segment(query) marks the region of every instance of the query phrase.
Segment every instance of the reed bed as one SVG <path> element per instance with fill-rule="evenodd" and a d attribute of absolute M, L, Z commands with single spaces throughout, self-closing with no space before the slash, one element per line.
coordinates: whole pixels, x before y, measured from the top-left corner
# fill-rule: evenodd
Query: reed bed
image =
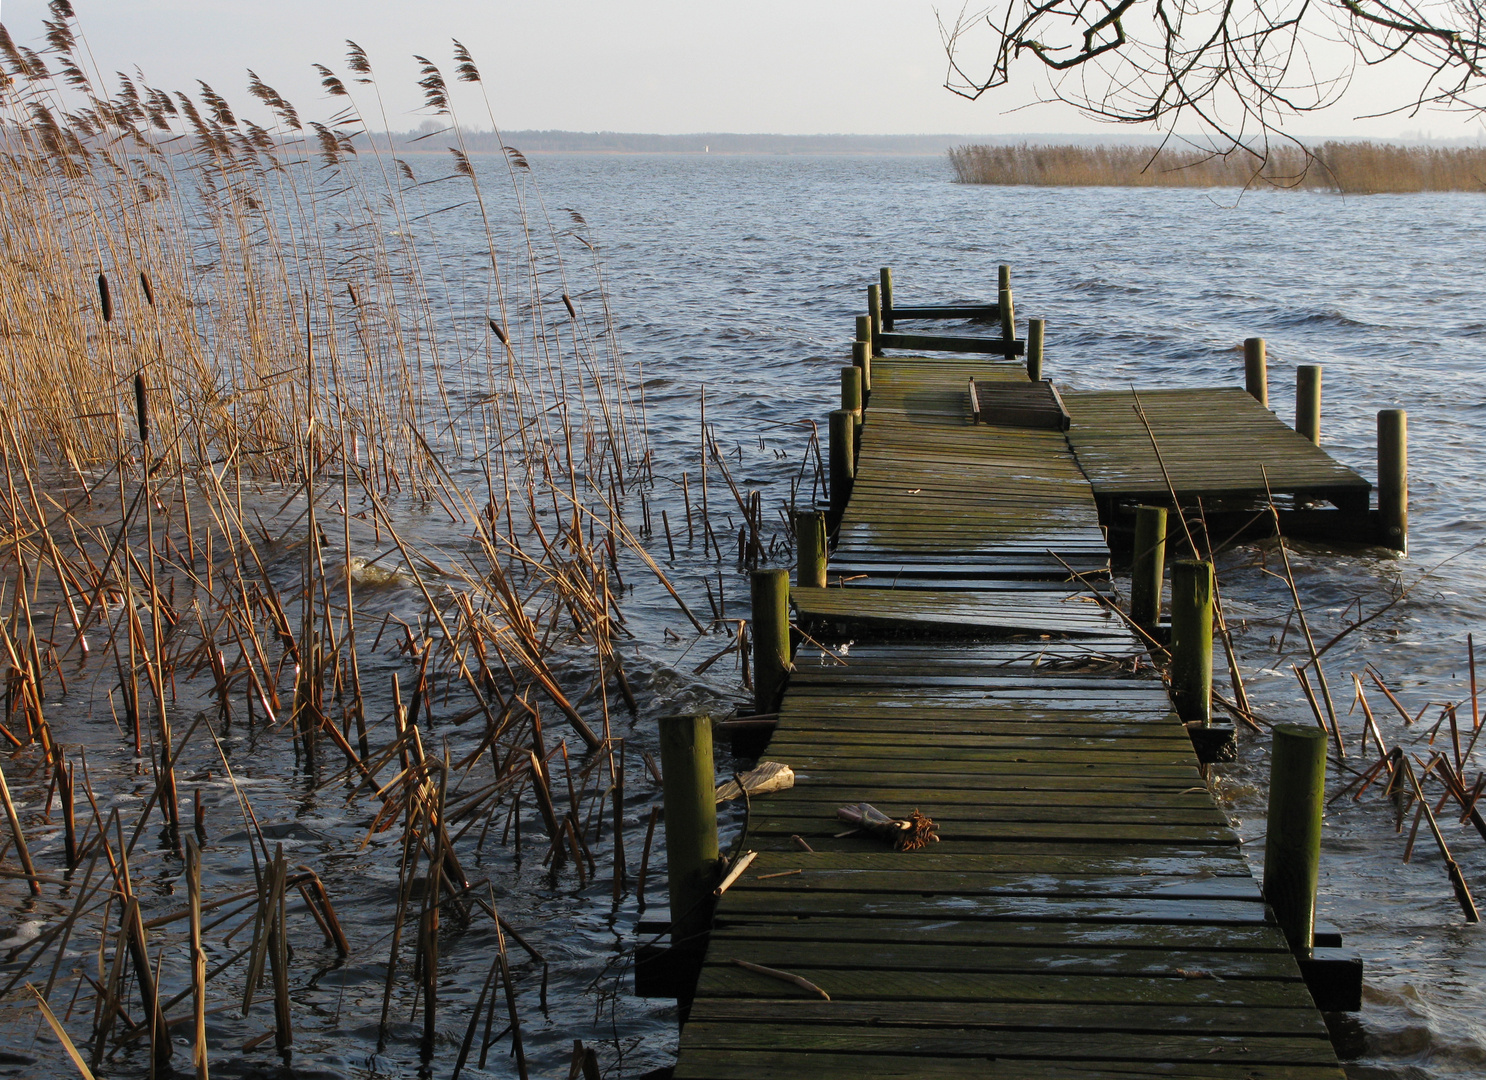
<path fill-rule="evenodd" d="M 1366 142 L 1328 142 L 1316 147 L 1276 146 L 1262 159 L 1245 150 L 1219 154 L 1196 150 L 1162 149 L 1129 146 L 969 145 L 950 149 L 948 156 L 958 182 L 972 184 L 1055 186 L 1268 187 L 1360 194 L 1435 191 L 1480 191 L 1486 188 L 1486 148 L 1449 149 Z"/>
<path fill-rule="evenodd" d="M 413 166 L 360 135 L 381 110 L 370 59 L 351 43 L 342 73 L 319 69 L 337 116 L 313 123 L 254 75 L 255 123 L 204 83 L 189 95 L 91 71 L 68 3 L 53 0 L 43 49 L 24 48 L 0 27 L 0 394 L 0 665 L 4 680 L 1 876 L 39 930 L 0 951 L 0 997 L 44 1021 L 80 1071 L 159 1073 L 175 1057 L 172 1035 L 187 1035 L 197 1076 L 209 1072 L 208 1017 L 233 1012 L 233 1056 L 270 1044 L 288 1062 L 303 1015 L 294 1000 L 313 973 L 296 959 L 309 951 L 382 967 L 377 1050 L 404 1040 L 397 1016 L 418 1018 L 421 1060 L 458 1044 L 453 1073 L 485 1063 L 497 1043 L 526 1077 L 522 1011 L 547 1000 L 547 958 L 500 914 L 490 877 L 476 871 L 487 847 L 522 852 L 584 886 L 607 875 L 616 901 L 636 885 L 625 845 L 627 775 L 641 766 L 609 719 L 638 707 L 617 645 L 627 633 L 617 601 L 626 548 L 704 631 L 624 520 L 628 499 L 653 485 L 637 373 L 621 354 L 597 253 L 576 210 L 551 215 L 520 151 L 507 146 L 496 170 L 478 168 L 461 146 L 456 97 L 489 114 L 475 60 L 456 42 L 450 78 L 422 57 L 421 88 L 450 145 L 441 167 Z M 339 798 L 395 866 L 395 896 L 369 941 L 349 936 L 326 867 L 296 863 L 283 846 L 293 827 L 250 799 L 230 735 L 245 731 L 293 760 L 310 799 Z M 134 802 L 109 789 L 124 770 L 99 764 L 100 739 L 132 762 Z M 451 1009 L 441 992 L 453 977 L 481 989 Z M 761 552 L 762 506 L 753 501 L 743 542 Z M 228 781 L 224 802 L 201 798 L 215 776 Z"/>

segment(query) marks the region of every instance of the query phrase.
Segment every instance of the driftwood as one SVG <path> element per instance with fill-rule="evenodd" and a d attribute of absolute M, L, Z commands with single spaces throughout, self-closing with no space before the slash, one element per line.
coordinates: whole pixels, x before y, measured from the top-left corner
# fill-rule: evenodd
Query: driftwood
<path fill-rule="evenodd" d="M 932 820 L 915 808 L 907 819 L 892 819 L 869 804 L 862 802 L 837 809 L 837 818 L 855 826 L 860 830 L 890 841 L 898 851 L 916 850 L 938 841 L 937 826 Z"/>
<path fill-rule="evenodd" d="M 746 792 L 749 797 L 792 788 L 794 784 L 794 773 L 790 767 L 781 763 L 765 761 L 740 777 L 742 784 L 741 789 L 737 780 L 728 780 L 716 788 L 716 802 L 721 803 L 739 798 Z"/>

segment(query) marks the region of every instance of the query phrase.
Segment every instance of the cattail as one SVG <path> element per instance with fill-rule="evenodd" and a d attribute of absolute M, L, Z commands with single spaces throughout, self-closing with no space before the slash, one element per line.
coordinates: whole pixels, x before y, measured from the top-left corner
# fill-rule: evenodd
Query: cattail
<path fill-rule="evenodd" d="M 346 287 L 349 297 L 353 306 L 359 308 L 359 300 L 356 292 L 353 286 L 350 282 L 347 282 Z"/>
<path fill-rule="evenodd" d="M 574 305 L 568 294 L 564 293 L 562 296 L 562 300 L 571 318 L 576 321 L 577 319 L 577 313 Z"/>
<path fill-rule="evenodd" d="M 140 440 L 143 445 L 148 443 L 149 428 L 148 419 L 146 388 L 142 372 L 135 374 L 134 385 L 138 428 Z"/>
<path fill-rule="evenodd" d="M 493 319 L 488 320 L 491 330 L 504 346 L 509 347 L 509 340 L 506 332 L 501 325 Z"/>
<path fill-rule="evenodd" d="M 109 285 L 105 273 L 99 272 L 97 279 L 98 289 L 103 317 L 105 324 L 110 323 L 113 315 L 113 309 Z"/>
<path fill-rule="evenodd" d="M 152 309 L 155 305 L 152 287 L 148 274 L 144 271 L 140 271 L 139 276 L 140 283 L 142 290 L 147 302 Z"/>

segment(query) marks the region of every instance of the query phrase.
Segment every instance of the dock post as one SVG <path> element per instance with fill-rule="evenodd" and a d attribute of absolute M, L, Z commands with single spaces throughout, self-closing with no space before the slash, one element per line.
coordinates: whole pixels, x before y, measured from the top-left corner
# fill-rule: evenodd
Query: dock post
<path fill-rule="evenodd" d="M 870 315 L 857 316 L 856 323 L 856 342 L 867 344 L 867 356 L 877 355 L 877 341 L 873 334 L 872 320 Z"/>
<path fill-rule="evenodd" d="M 1264 406 L 1268 407 L 1266 344 L 1264 338 L 1249 338 L 1244 341 L 1245 371 L 1245 389 Z"/>
<path fill-rule="evenodd" d="M 1132 621 L 1144 632 L 1154 637 L 1159 623 L 1164 573 L 1167 519 L 1167 508 L 1156 506 L 1138 506 L 1136 516 L 1132 570 L 1130 612 Z"/>
<path fill-rule="evenodd" d="M 1296 370 L 1296 412 L 1295 431 L 1319 446 L 1320 434 L 1322 379 L 1322 368 L 1318 365 L 1299 365 Z"/>
<path fill-rule="evenodd" d="M 998 268 L 998 292 L 1009 290 L 1011 287 L 1011 268 L 1009 264 L 1000 264 Z"/>
<path fill-rule="evenodd" d="M 882 329 L 889 331 L 893 331 L 893 315 L 892 276 L 891 269 L 883 266 L 880 270 L 880 298 L 882 317 Z"/>
<path fill-rule="evenodd" d="M 854 449 L 855 417 L 850 411 L 838 410 L 831 413 L 829 420 L 829 480 L 830 522 L 832 529 L 838 526 L 849 499 L 854 475 Z"/>
<path fill-rule="evenodd" d="M 1174 707 L 1183 722 L 1207 725 L 1210 721 L 1212 665 L 1213 568 L 1207 561 L 1181 560 L 1173 563 L 1170 612 L 1171 692 Z"/>
<path fill-rule="evenodd" d="M 853 341 L 852 356 L 852 364 L 862 372 L 863 395 L 869 394 L 871 387 L 871 365 L 870 342 L 859 341 Z"/>
<path fill-rule="evenodd" d="M 819 511 L 797 511 L 794 515 L 794 523 L 797 559 L 796 582 L 797 587 L 825 588 L 827 584 L 827 535 L 825 515 Z"/>
<path fill-rule="evenodd" d="M 862 374 L 860 368 L 852 366 L 841 368 L 841 410 L 853 413 L 853 448 L 857 447 L 864 418 L 863 405 Z"/>
<path fill-rule="evenodd" d="M 868 314 L 872 334 L 875 338 L 882 330 L 882 321 L 880 295 L 880 286 L 875 284 L 867 286 L 867 296 Z"/>
<path fill-rule="evenodd" d="M 1315 902 L 1318 879 L 1326 764 L 1327 734 L 1319 728 L 1281 723 L 1272 729 L 1272 756 L 1263 880 L 1263 896 L 1271 907 L 1293 953 L 1305 958 L 1313 954 Z"/>
<path fill-rule="evenodd" d="M 1407 552 L 1408 512 L 1407 426 L 1407 413 L 1403 410 L 1379 410 L 1377 418 L 1378 501 L 1382 543 L 1401 552 Z"/>
<path fill-rule="evenodd" d="M 664 716 L 658 721 L 662 768 L 664 818 L 673 947 L 698 948 L 711 925 L 712 890 L 716 884 L 719 857 L 711 717 L 704 716 Z"/>
<path fill-rule="evenodd" d="M 1031 381 L 1038 381 L 1042 379 L 1045 319 L 1029 319 L 1027 325 L 1026 360 L 1028 376 Z"/>
<path fill-rule="evenodd" d="M 786 569 L 764 569 L 751 572 L 751 589 L 755 708 L 757 713 L 770 713 L 777 707 L 790 667 L 791 651 L 789 611 L 789 575 Z"/>
<path fill-rule="evenodd" d="M 1013 340 L 1015 336 L 1015 316 L 1013 299 L 1011 289 L 1007 287 L 1000 290 L 998 294 L 998 304 L 1001 322 L 1002 336 L 1004 340 Z"/>

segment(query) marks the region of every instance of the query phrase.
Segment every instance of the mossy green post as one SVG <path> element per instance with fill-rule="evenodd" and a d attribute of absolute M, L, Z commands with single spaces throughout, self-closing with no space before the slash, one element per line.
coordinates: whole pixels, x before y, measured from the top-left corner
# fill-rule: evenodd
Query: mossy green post
<path fill-rule="evenodd" d="M 1272 753 L 1263 883 L 1263 892 L 1294 954 L 1311 956 L 1314 936 L 1315 901 L 1318 879 L 1326 768 L 1327 733 L 1315 727 L 1280 723 L 1272 729 Z"/>
<path fill-rule="evenodd" d="M 851 412 L 854 418 L 853 435 L 853 451 L 859 443 L 864 417 L 863 406 L 864 400 L 861 369 L 854 366 L 841 368 L 841 407 L 843 411 Z"/>
<path fill-rule="evenodd" d="M 1320 439 L 1322 389 L 1322 368 L 1318 365 L 1299 365 L 1296 370 L 1296 409 L 1295 430 L 1314 444 L 1319 445 Z"/>
<path fill-rule="evenodd" d="M 1208 724 L 1210 720 L 1212 659 L 1213 568 L 1210 562 L 1181 559 L 1172 565 L 1170 611 L 1171 695 L 1174 707 L 1183 722 Z"/>
<path fill-rule="evenodd" d="M 1407 423 L 1406 410 L 1379 410 L 1377 417 L 1378 502 L 1382 543 L 1398 551 L 1407 552 L 1408 516 Z"/>
<path fill-rule="evenodd" d="M 796 566 L 796 586 L 823 588 L 827 585 L 827 534 L 825 514 L 819 511 L 797 511 L 794 515 L 794 523 L 797 559 Z"/>
<path fill-rule="evenodd" d="M 1000 264 L 998 268 L 998 292 L 1009 290 L 1011 287 L 1011 268 L 1009 264 Z"/>
<path fill-rule="evenodd" d="M 861 371 L 864 395 L 870 393 L 871 387 L 871 342 L 859 341 L 854 341 L 852 351 L 852 364 Z"/>
<path fill-rule="evenodd" d="M 717 881 L 719 861 L 711 719 L 705 716 L 669 716 L 659 719 L 665 829 L 673 945 L 698 946 L 711 927 L 712 891 Z"/>
<path fill-rule="evenodd" d="M 1245 386 L 1247 391 L 1266 408 L 1268 408 L 1266 344 L 1263 338 L 1249 338 L 1244 341 L 1245 371 Z"/>
<path fill-rule="evenodd" d="M 833 529 L 839 524 L 849 499 L 854 475 L 854 439 L 856 419 L 854 413 L 844 410 L 836 410 L 830 414 L 828 425 L 829 447 L 828 459 L 829 477 L 830 522 Z"/>
<path fill-rule="evenodd" d="M 862 315 L 856 317 L 856 342 L 866 342 L 868 349 L 868 356 L 878 355 L 877 342 L 873 335 L 872 320 L 870 315 Z"/>
<path fill-rule="evenodd" d="M 882 311 L 882 328 L 891 332 L 893 328 L 892 310 L 893 306 L 892 272 L 890 268 L 884 266 L 880 271 L 880 299 Z"/>
<path fill-rule="evenodd" d="M 882 331 L 882 321 L 880 295 L 880 286 L 875 284 L 867 286 L 867 307 L 871 330 L 874 337 Z"/>
<path fill-rule="evenodd" d="M 789 583 L 787 569 L 764 569 L 751 572 L 751 588 L 755 707 L 758 713 L 770 713 L 777 707 L 790 668 L 791 648 L 789 611 Z"/>
<path fill-rule="evenodd" d="M 1139 506 L 1136 511 L 1131 589 L 1130 613 L 1132 621 L 1146 633 L 1154 636 L 1159 622 L 1164 575 L 1167 517 L 1167 508 L 1156 506 Z"/>
<path fill-rule="evenodd" d="M 1029 380 L 1036 381 L 1042 380 L 1045 325 L 1045 319 L 1029 319 L 1027 325 L 1026 361 Z"/>
<path fill-rule="evenodd" d="M 998 304 L 1001 322 L 1002 337 L 1006 340 L 1011 340 L 1015 338 L 1015 315 L 1014 304 L 1010 288 L 1002 288 L 998 294 Z"/>

